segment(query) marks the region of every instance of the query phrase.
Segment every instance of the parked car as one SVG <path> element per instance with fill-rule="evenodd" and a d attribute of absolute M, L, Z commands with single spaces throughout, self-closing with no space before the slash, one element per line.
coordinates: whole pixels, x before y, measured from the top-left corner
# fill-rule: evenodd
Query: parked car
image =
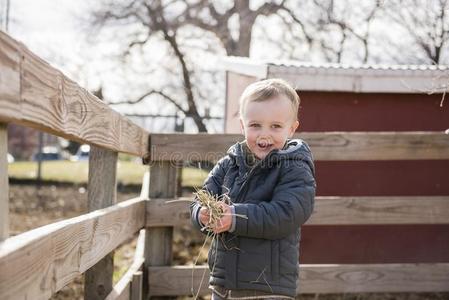
<path fill-rule="evenodd" d="M 32 159 L 35 161 L 41 160 L 43 161 L 56 160 L 60 160 L 64 158 L 58 149 L 58 148 L 51 146 L 46 146 L 45 148 L 44 146 L 41 153 L 38 152 L 33 155 Z"/>
<path fill-rule="evenodd" d="M 72 161 L 85 161 L 89 159 L 90 146 L 88 145 L 81 145 L 76 154 L 69 159 Z"/>

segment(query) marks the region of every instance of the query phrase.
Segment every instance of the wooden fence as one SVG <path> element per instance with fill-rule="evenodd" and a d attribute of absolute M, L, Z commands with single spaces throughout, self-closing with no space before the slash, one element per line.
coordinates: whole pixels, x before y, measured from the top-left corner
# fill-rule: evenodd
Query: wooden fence
<path fill-rule="evenodd" d="M 112 110 L 100 101 L 5 34 L 0 33 L 0 240 L 0 299 L 47 299 L 80 274 L 85 273 L 85 299 L 145 299 L 149 296 L 166 296 L 191 295 L 192 281 L 195 290 L 200 288 L 200 295 L 208 294 L 207 285 L 199 286 L 203 272 L 207 272 L 204 266 L 195 267 L 192 279 L 192 266 L 171 266 L 173 227 L 189 225 L 188 202 L 166 202 L 176 198 L 176 186 L 180 163 L 185 160 L 216 160 L 229 146 L 242 138 L 236 135 L 183 135 L 149 134 Z M 45 226 L 8 238 L 8 207 L 7 140 L 6 123 L 20 124 L 92 145 L 89 163 L 88 198 L 90 213 Z M 301 293 L 396 292 L 428 292 L 449 291 L 449 263 L 416 263 L 402 264 L 303 265 L 300 274 Z M 449 135 L 438 132 L 387 133 L 328 133 L 306 133 L 299 135 L 310 144 L 316 160 L 340 160 L 449 159 Z M 324 224 L 334 226 L 349 224 L 449 224 L 449 196 L 417 197 L 317 197 L 314 213 L 308 224 Z M 143 158 L 149 165 L 149 175 L 143 179 L 142 193 L 138 198 L 115 204 L 117 152 L 129 153 Z M 112 250 L 138 233 L 139 236 L 133 264 L 117 285 L 112 286 Z"/>

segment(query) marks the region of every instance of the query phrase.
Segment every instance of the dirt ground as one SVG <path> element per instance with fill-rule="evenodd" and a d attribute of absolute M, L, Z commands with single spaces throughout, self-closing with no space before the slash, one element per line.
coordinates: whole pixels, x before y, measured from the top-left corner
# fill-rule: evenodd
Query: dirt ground
<path fill-rule="evenodd" d="M 16 235 L 25 231 L 61 220 L 77 216 L 87 212 L 87 190 L 81 186 L 65 186 L 45 185 L 38 189 L 33 185 L 23 185 L 11 184 L 10 189 L 10 227 L 11 235 Z M 199 256 L 199 264 L 205 263 L 207 256 L 207 249 L 203 250 L 200 255 L 199 251 L 203 243 L 203 238 L 202 234 L 185 229 L 174 229 L 173 263 L 177 265 L 191 264 L 194 259 Z M 297 299 L 318 300 L 392 300 L 396 299 L 401 300 L 449 300 L 449 293 L 395 294 L 378 293 L 374 294 L 302 295 Z M 125 273 L 133 258 L 135 246 L 135 239 L 123 245 L 116 250 L 114 258 L 115 282 Z M 83 299 L 83 276 L 79 276 L 74 281 L 54 295 L 51 299 L 65 300 L 70 299 Z M 117 194 L 117 200 L 121 201 L 137 197 L 139 192 L 125 192 L 119 190 Z M 190 297 L 181 297 L 186 300 Z"/>

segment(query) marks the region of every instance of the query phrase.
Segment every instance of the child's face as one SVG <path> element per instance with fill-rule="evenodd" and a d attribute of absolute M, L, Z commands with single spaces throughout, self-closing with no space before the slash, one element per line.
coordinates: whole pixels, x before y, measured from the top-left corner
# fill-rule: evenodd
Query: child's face
<path fill-rule="evenodd" d="M 257 102 L 248 102 L 244 110 L 244 114 L 240 120 L 242 132 L 245 136 L 248 147 L 259 159 L 263 159 L 271 151 L 275 149 L 281 149 L 284 147 L 286 140 L 292 136 L 300 123 L 296 119 L 296 112 L 293 112 L 293 107 L 290 100 L 285 95 L 279 95 L 268 100 Z"/>

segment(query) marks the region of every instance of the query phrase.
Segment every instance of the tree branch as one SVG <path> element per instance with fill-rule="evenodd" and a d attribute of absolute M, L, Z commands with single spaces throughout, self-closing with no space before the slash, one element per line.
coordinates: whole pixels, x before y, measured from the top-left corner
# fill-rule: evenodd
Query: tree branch
<path fill-rule="evenodd" d="M 115 102 L 108 102 L 106 103 L 110 105 L 129 104 L 135 104 L 140 102 L 152 95 L 158 95 L 172 104 L 179 110 L 186 114 L 186 110 L 174 99 L 162 91 L 158 90 L 151 90 L 147 92 L 146 92 L 136 99 L 132 100 L 127 100 Z"/>

